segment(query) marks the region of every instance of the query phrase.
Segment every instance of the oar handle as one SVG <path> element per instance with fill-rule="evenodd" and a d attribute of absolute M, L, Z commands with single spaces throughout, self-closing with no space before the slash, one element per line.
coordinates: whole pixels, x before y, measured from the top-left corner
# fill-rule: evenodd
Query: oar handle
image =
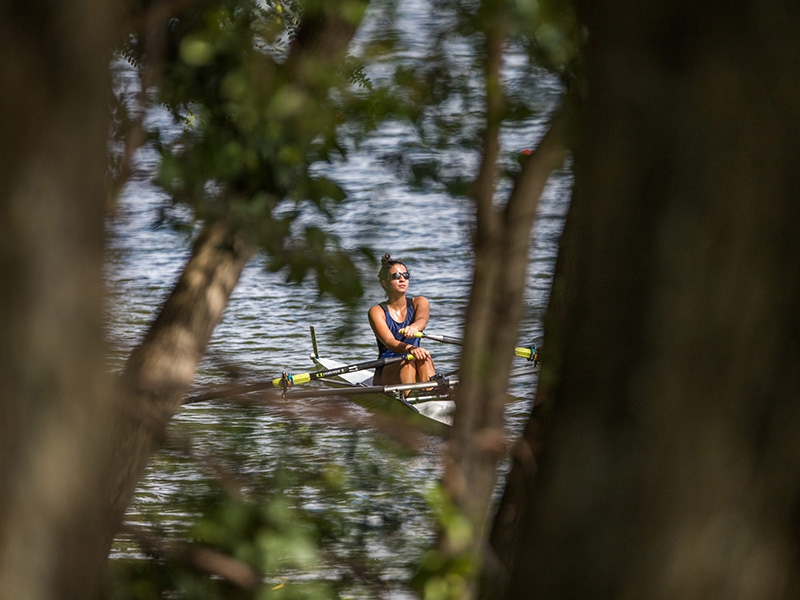
<path fill-rule="evenodd" d="M 404 337 L 409 337 L 422 338 L 426 335 L 422 332 L 416 332 L 414 335 L 410 336 L 406 336 Z M 405 335 L 405 328 L 401 328 L 398 332 L 403 335 Z"/>

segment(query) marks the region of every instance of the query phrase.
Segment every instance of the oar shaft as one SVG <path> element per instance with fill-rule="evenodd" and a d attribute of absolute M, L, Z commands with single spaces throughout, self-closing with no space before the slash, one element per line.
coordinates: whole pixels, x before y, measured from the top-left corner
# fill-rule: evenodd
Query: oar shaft
<path fill-rule="evenodd" d="M 187 404 L 242 395 L 248 393 L 270 388 L 290 387 L 322 378 L 333 377 L 338 375 L 376 368 L 404 360 L 415 360 L 412 354 L 402 356 L 390 357 L 357 363 L 326 370 L 293 375 L 289 374 L 268 381 L 264 381 L 241 385 L 226 389 L 208 392 L 190 397 L 184 400 L 182 404 Z"/>
<path fill-rule="evenodd" d="M 440 383 L 436 381 L 429 381 L 404 384 L 400 384 L 364 386 L 356 386 L 335 388 L 313 389 L 291 389 L 287 390 L 283 393 L 283 397 L 291 399 L 302 398 L 330 396 L 338 396 L 357 395 L 379 393 L 384 393 L 391 394 L 395 392 L 400 392 L 418 390 L 431 389 L 439 387 Z"/>
<path fill-rule="evenodd" d="M 463 345 L 463 340 L 459 338 L 422 332 L 418 332 L 412 337 L 429 339 L 440 342 L 461 345 Z M 530 361 L 538 361 L 538 348 L 532 346 L 530 347 L 515 347 L 515 356 L 527 359 Z M 399 333 L 403 333 L 402 328 Z"/>
<path fill-rule="evenodd" d="M 272 381 L 262 381 L 233 387 L 204 393 L 189 397 L 184 400 L 181 404 L 190 404 L 215 399 L 221 399 L 243 395 L 251 392 L 266 389 L 273 388 Z"/>
<path fill-rule="evenodd" d="M 448 343 L 458 345 L 463 345 L 463 341 L 462 339 L 449 336 L 441 335 L 428 334 L 420 333 L 419 337 L 423 337 L 427 338 L 444 343 Z"/>
<path fill-rule="evenodd" d="M 444 335 L 430 334 L 422 332 L 417 332 L 411 337 L 431 339 L 431 340 L 440 342 L 445 343 L 449 343 L 458 345 L 462 345 L 464 341 L 459 338 Z M 403 332 L 403 328 L 400 331 L 401 335 Z"/>
<path fill-rule="evenodd" d="M 380 367 L 405 360 L 414 360 L 413 354 L 401 355 L 403 356 L 390 357 L 357 363 L 326 370 L 292 375 L 290 374 L 273 379 L 271 384 L 275 387 L 284 387 L 284 384 L 292 385 L 296 385 L 309 382 L 317 379 L 337 376 L 348 373 Z"/>

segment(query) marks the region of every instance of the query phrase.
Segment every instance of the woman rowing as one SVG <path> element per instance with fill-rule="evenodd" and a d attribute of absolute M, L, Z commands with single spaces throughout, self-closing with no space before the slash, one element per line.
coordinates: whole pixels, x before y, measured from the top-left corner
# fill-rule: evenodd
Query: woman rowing
<path fill-rule="evenodd" d="M 414 335 L 423 331 L 429 320 L 430 308 L 428 300 L 424 296 L 406 297 L 410 276 L 409 271 L 403 262 L 391 259 L 388 253 L 382 257 L 382 264 L 378 277 L 381 284 L 387 294 L 387 300 L 371 307 L 368 313 L 369 321 L 377 340 L 379 358 L 413 355 L 413 359 L 393 363 L 377 368 L 372 382 L 376 385 L 388 385 L 400 383 L 428 382 L 435 374 L 435 367 L 430 353 L 419 345 L 420 339 Z"/>

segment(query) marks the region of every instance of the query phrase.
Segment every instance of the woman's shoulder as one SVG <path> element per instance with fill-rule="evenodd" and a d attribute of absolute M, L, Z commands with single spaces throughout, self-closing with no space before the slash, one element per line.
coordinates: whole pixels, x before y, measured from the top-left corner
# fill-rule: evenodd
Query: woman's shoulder
<path fill-rule="evenodd" d="M 385 312 L 381 302 L 370 307 L 367 314 L 368 319 L 370 323 L 374 325 L 375 323 L 383 321 Z"/>

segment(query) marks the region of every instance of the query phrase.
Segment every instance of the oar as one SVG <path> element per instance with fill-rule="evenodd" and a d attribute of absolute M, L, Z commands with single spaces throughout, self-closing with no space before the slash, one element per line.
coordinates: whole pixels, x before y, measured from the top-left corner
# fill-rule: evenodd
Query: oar
<path fill-rule="evenodd" d="M 329 396 L 340 396 L 369 394 L 380 393 L 390 394 L 397 392 L 425 389 L 429 389 L 438 387 L 439 383 L 435 382 L 421 382 L 409 384 L 402 384 L 363 386 L 351 386 L 331 388 L 299 389 L 290 389 L 283 392 L 283 396 L 287 398 L 305 398 Z"/>
<path fill-rule="evenodd" d="M 459 338 L 448 336 L 442 335 L 430 334 L 422 332 L 417 332 L 413 337 L 430 339 L 434 341 L 459 345 L 463 345 L 463 340 Z M 404 330 L 400 328 L 399 331 L 402 335 Z"/>
<path fill-rule="evenodd" d="M 434 341 L 459 345 L 463 345 L 463 340 L 455 337 L 417 332 L 413 337 L 430 339 Z M 515 356 L 527 359 L 532 362 L 538 362 L 538 352 L 539 350 L 536 346 L 532 345 L 529 347 L 515 347 Z M 403 334 L 403 328 L 398 331 Z"/>
<path fill-rule="evenodd" d="M 419 412 L 418 408 L 409 402 L 400 392 L 441 388 L 442 382 L 435 380 L 405 384 L 398 384 L 371 386 L 349 386 L 334 388 L 297 389 L 288 389 L 280 391 L 274 388 L 266 390 L 286 399 L 320 398 L 330 396 L 342 396 L 376 394 L 386 394 L 388 399 L 397 400 L 415 412 Z M 200 396 L 188 399 L 184 404 L 214 398 L 223 397 L 218 394 L 209 393 L 207 399 Z M 232 390 L 225 390 L 227 396 L 235 396 L 244 393 L 234 394 Z M 251 387 L 246 391 L 255 391 L 255 389 Z M 262 381 L 262 389 L 266 387 Z"/>
<path fill-rule="evenodd" d="M 390 357 L 346 365 L 326 370 L 299 374 L 286 374 L 268 381 L 263 381 L 205 393 L 190 397 L 184 400 L 183 404 L 194 403 L 214 399 L 236 396 L 255 391 L 272 388 L 286 388 L 323 378 L 332 377 L 343 374 L 380 367 L 404 360 L 414 360 L 413 354 Z"/>
<path fill-rule="evenodd" d="M 418 408 L 409 402 L 410 398 L 403 397 L 402 392 L 418 390 L 435 389 L 440 389 L 449 387 L 449 383 L 442 380 L 432 380 L 427 382 L 370 386 L 358 386 L 334 388 L 312 389 L 290 389 L 283 392 L 283 398 L 290 399 L 315 398 L 329 396 L 345 396 L 367 394 L 384 394 L 393 399 L 399 401 L 414 412 L 419 412 Z"/>
<path fill-rule="evenodd" d="M 288 398 L 300 398 L 324 396 L 349 395 L 354 395 L 380 393 L 391 394 L 398 392 L 421 390 L 446 387 L 453 382 L 437 379 L 433 379 L 426 382 L 405 383 L 395 384 L 364 386 L 346 386 L 333 388 L 299 389 L 290 389 L 283 392 L 283 395 Z"/>
<path fill-rule="evenodd" d="M 430 339 L 434 341 L 459 345 L 463 345 L 463 339 L 449 336 L 425 333 L 426 332 L 416 332 L 412 337 Z M 404 334 L 404 329 L 400 329 L 399 332 L 400 334 Z"/>

